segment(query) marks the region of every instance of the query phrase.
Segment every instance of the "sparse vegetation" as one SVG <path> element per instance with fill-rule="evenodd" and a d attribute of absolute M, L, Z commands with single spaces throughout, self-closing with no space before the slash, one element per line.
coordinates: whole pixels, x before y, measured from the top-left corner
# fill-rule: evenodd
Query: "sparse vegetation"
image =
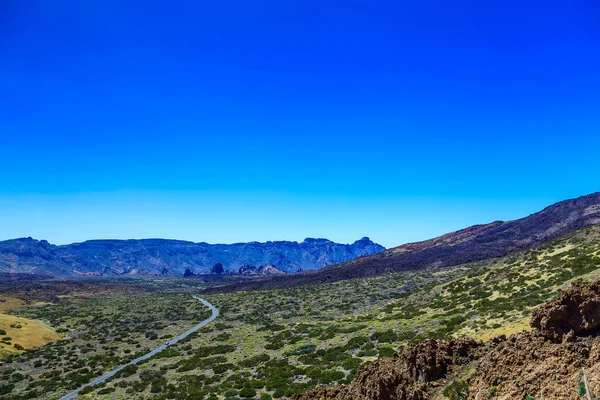
<path fill-rule="evenodd" d="M 564 285 L 575 279 L 591 279 L 599 274 L 600 228 L 593 227 L 536 248 L 502 258 L 457 267 L 398 273 L 379 277 L 282 290 L 220 294 L 205 297 L 221 311 L 218 320 L 142 364 L 124 369 L 106 384 L 84 390 L 90 398 L 110 399 L 114 394 L 132 399 L 154 398 L 165 399 L 286 398 L 321 384 L 335 385 L 351 382 L 360 364 L 395 355 L 404 346 L 427 339 L 467 336 L 483 337 L 487 333 L 511 332 L 538 305 L 557 294 Z M 101 281 L 102 291 L 97 295 L 82 295 L 82 282 L 62 282 L 53 287 L 41 282 L 23 282 L 5 288 L 9 294 L 31 301 L 44 301 L 50 303 L 8 311 L 13 319 L 40 321 L 65 337 L 48 345 L 10 356 L 0 368 L 0 395 L 15 400 L 31 398 L 54 399 L 135 358 L 182 332 L 208 316 L 208 310 L 189 295 L 200 291 L 199 281 L 178 279 L 149 279 L 108 282 Z M 445 398 L 460 399 L 467 395 L 464 380 L 452 380 L 444 390 Z M 13 332 L 25 331 L 28 325 L 21 322 L 21 329 L 4 326 L 3 344 L 11 341 L 11 348 L 24 344 Z M 493 398 L 503 388 L 499 384 L 481 395 Z M 134 288 L 124 295 L 123 287 Z M 26 379 L 12 378 L 18 373 Z"/>

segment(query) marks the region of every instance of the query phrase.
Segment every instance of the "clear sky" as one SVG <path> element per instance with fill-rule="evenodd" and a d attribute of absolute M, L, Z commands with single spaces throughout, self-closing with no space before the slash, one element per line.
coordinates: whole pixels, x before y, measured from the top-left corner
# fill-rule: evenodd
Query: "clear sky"
<path fill-rule="evenodd" d="M 366 235 L 387 247 L 428 238 L 473 224 L 525 216 L 557 201 L 600 190 L 600 5 L 597 0 L 341 1 L 156 1 L 5 0 L 0 3 L 0 239 L 29 236 L 59 244 L 96 238 L 133 238 L 160 237 L 212 242 L 295 240 L 318 236 L 349 243 Z"/>

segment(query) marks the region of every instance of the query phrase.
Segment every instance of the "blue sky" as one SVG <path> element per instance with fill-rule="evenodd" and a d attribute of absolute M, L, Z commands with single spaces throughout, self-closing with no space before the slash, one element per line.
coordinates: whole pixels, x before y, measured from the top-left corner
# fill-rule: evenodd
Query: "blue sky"
<path fill-rule="evenodd" d="M 600 5 L 594 1 L 344 1 L 170 2 L 134 1 L 5 1 L 0 7 L 0 240 L 28 235 L 58 244 L 96 238 L 162 237 L 213 242 L 301 240 L 307 237 L 324 237 L 347 243 L 366 235 L 388 247 L 435 236 L 476 223 L 523 217 L 556 201 L 598 191 L 600 133 Z"/>

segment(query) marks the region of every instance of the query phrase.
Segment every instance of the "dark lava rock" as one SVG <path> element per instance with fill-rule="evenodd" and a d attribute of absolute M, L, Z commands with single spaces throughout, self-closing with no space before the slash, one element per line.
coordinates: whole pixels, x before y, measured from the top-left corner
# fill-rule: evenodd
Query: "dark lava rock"
<path fill-rule="evenodd" d="M 590 284 L 575 283 L 558 298 L 550 301 L 541 307 L 535 310 L 530 323 L 533 328 L 537 328 L 542 335 L 555 341 L 572 341 L 575 335 L 591 333 L 600 329 L 600 280 Z"/>
<path fill-rule="evenodd" d="M 224 273 L 224 268 L 222 263 L 218 262 L 212 268 L 210 272 L 211 274 L 215 274 L 219 275 Z"/>
<path fill-rule="evenodd" d="M 415 345 L 405 347 L 400 354 L 392 358 L 380 359 L 371 364 L 360 367 L 352 383 L 335 388 L 319 387 L 292 398 L 296 400 L 326 400 L 330 399 L 349 400 L 424 400 L 431 382 L 445 378 L 450 368 L 454 366 L 464 365 L 473 359 L 474 350 L 484 345 L 471 339 L 455 339 L 448 341 L 427 340 Z"/>

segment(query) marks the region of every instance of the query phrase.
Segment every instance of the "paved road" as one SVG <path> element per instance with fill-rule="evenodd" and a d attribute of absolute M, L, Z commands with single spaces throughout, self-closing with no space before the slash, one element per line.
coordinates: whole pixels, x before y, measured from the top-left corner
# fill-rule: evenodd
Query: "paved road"
<path fill-rule="evenodd" d="M 169 341 L 168 344 L 164 344 L 150 352 L 126 364 L 121 366 L 101 377 L 91 382 L 71 393 L 61 398 L 60 400 L 70 400 L 76 398 L 81 390 L 88 386 L 96 385 L 103 382 L 112 377 L 127 366 L 139 363 L 152 357 L 156 354 L 164 350 L 168 347 L 187 337 L 209 323 L 216 319 L 219 314 L 218 310 L 204 299 L 196 296 L 191 296 L 201 302 L 211 310 L 212 314 L 209 318 L 203 321 L 184 333 Z"/>

